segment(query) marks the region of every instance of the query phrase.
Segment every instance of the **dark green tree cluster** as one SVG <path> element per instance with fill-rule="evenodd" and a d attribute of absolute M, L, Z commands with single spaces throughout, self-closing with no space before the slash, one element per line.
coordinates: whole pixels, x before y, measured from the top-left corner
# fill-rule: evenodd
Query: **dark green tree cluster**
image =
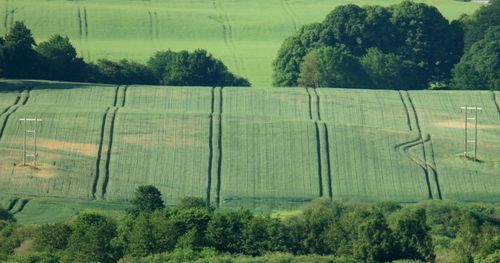
<path fill-rule="evenodd" d="M 321 199 L 306 206 L 300 215 L 284 217 L 278 217 L 253 213 L 245 209 L 217 211 L 207 205 L 203 199 L 192 197 L 185 198 L 175 207 L 165 207 L 161 193 L 154 186 L 142 186 L 137 189 L 135 196 L 131 201 L 132 205 L 125 215 L 117 220 L 97 213 L 84 213 L 67 223 L 49 224 L 38 226 L 19 226 L 6 212 L 0 221 L 0 261 L 13 262 L 190 262 L 198 260 L 205 262 L 388 262 L 401 259 L 419 262 L 434 262 L 438 252 L 450 262 L 498 262 L 500 246 L 500 210 L 494 206 L 469 205 L 441 202 L 432 202 L 402 207 L 395 203 L 348 203 Z M 29 253 L 14 255 L 14 250 L 27 240 L 31 240 L 32 247 Z"/>
<path fill-rule="evenodd" d="M 470 17 L 464 17 L 462 21 L 465 32 L 465 52 L 459 63 L 454 67 L 453 72 L 452 87 L 456 89 L 481 89 L 500 90 L 500 0 L 492 0 L 489 4 L 480 8 L 475 14 Z"/>
<path fill-rule="evenodd" d="M 468 23 L 466 19 L 449 22 L 435 7 L 411 1 L 405 1 L 389 7 L 371 6 L 361 7 L 351 4 L 340 6 L 327 15 L 323 22 L 304 26 L 293 35 L 284 41 L 273 64 L 274 70 L 274 86 L 297 86 L 390 89 L 425 89 L 438 82 L 447 86 L 450 82 L 454 65 L 459 62 L 464 50 L 464 32 L 466 32 L 466 44 L 470 46 L 470 56 L 465 55 L 461 60 L 472 61 L 454 71 L 454 76 L 462 76 L 464 71 L 472 69 L 487 75 L 486 80 L 495 79 L 495 65 L 498 54 L 494 47 L 499 47 L 496 39 L 498 28 L 493 28 L 493 20 L 498 21 L 498 8 L 492 10 L 499 0 L 495 0 L 492 4 L 482 8 Z M 488 54 L 494 57 L 479 66 L 471 56 L 478 57 L 479 50 L 483 50 L 482 59 Z M 473 47 L 472 41 L 479 36 L 488 40 Z M 472 23 L 490 23 L 474 31 Z M 465 83 L 462 87 L 474 88 Z M 452 84 L 455 89 L 458 84 Z M 483 88 L 488 87 L 476 85 Z"/>
<path fill-rule="evenodd" d="M 159 52 L 152 57 L 147 64 L 143 64 L 125 59 L 118 61 L 113 61 L 106 59 L 101 59 L 94 63 L 87 63 L 77 56 L 77 52 L 70 42 L 69 38 L 55 35 L 48 40 L 37 45 L 30 30 L 21 22 L 15 22 L 3 39 L 0 36 L 0 77 L 57 80 L 63 81 L 92 82 L 116 84 L 151 84 L 197 86 L 250 86 L 249 81 L 231 73 L 223 63 L 204 50 L 197 50 L 193 52 L 182 51 L 178 52 L 168 51 Z"/>

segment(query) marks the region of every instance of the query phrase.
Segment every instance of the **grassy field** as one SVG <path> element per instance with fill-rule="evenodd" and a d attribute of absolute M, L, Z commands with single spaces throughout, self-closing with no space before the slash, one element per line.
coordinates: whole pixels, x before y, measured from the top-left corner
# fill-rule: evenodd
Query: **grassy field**
<path fill-rule="evenodd" d="M 376 1 L 362 0 L 349 1 L 329 0 L 306 1 L 302 0 L 255 0 L 251 1 L 237 0 L 195 0 L 191 1 L 179 0 L 81 0 L 77 1 L 57 0 L 1 0 L 0 5 L 0 34 L 4 33 L 15 20 L 22 20 L 31 28 L 38 42 L 44 40 L 54 34 L 68 35 L 78 50 L 79 55 L 90 61 L 102 58 L 118 59 L 126 58 L 144 62 L 156 51 L 170 49 L 176 50 L 204 48 L 222 60 L 232 71 L 248 78 L 256 86 L 270 86 L 272 73 L 271 64 L 283 40 L 302 25 L 323 20 L 326 14 L 339 5 L 350 3 L 361 5 L 377 4 L 385 6 L 400 2 L 397 0 L 380 0 Z M 423 2 L 436 6 L 449 19 L 456 19 L 463 13 L 471 14 L 481 4 L 452 0 L 428 0 Z"/>
<path fill-rule="evenodd" d="M 340 89 L 228 88 L 137 86 L 120 86 L 28 81 L 0 81 L 0 202 L 25 222 L 33 222 L 35 214 L 40 214 L 41 221 L 60 221 L 73 215 L 83 208 L 116 210 L 124 207 L 138 185 L 155 184 L 162 192 L 168 204 L 176 204 L 181 197 L 188 195 L 208 198 L 213 205 L 225 208 L 244 206 L 259 211 L 294 209 L 317 197 L 331 197 L 335 200 L 349 200 L 413 202 L 429 199 L 493 202 L 500 202 L 500 131 L 499 94 L 485 91 L 377 91 Z M 463 113 L 459 108 L 465 104 L 481 106 L 484 110 L 479 114 L 478 153 L 479 162 L 465 161 L 460 154 L 463 150 Z M 22 145 L 25 125 L 18 119 L 25 117 L 40 117 L 44 120 L 37 129 L 38 169 L 22 165 Z M 28 151 L 32 150 L 33 140 L 28 134 Z"/>

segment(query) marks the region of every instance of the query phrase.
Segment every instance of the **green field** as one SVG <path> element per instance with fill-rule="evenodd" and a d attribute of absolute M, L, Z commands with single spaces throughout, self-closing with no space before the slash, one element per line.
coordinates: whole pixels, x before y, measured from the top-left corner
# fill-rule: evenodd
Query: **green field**
<path fill-rule="evenodd" d="M 254 86 L 271 86 L 272 69 L 271 64 L 283 40 L 302 25 L 323 20 L 326 14 L 339 5 L 350 3 L 361 5 L 377 4 L 386 6 L 400 2 L 397 0 L 380 0 L 376 1 L 362 0 L 349 1 L 327 0 L 306 1 L 302 0 L 255 0 L 251 1 L 239 0 L 196 0 L 192 1 L 178 0 L 82 0 L 75 1 L 58 0 L 1 0 L 0 5 L 0 34 L 4 34 L 11 24 L 17 20 L 23 20 L 32 31 L 37 41 L 42 41 L 54 34 L 68 35 L 78 51 L 79 55 L 90 61 L 102 58 L 117 59 L 126 58 L 144 62 L 156 51 L 170 49 L 176 50 L 204 48 L 219 58 L 234 72 L 248 78 Z M 437 6 L 447 19 L 456 19 L 463 13 L 471 14 L 481 4 L 452 0 L 428 0 L 423 2 Z"/>
<path fill-rule="evenodd" d="M 498 108 L 500 94 L 486 91 L 385 91 L 337 89 L 269 88 L 230 88 L 139 86 L 120 86 L 30 81 L 0 81 L 0 201 L 24 222 L 32 222 L 38 213 L 42 222 L 61 221 L 83 208 L 112 210 L 124 208 L 138 185 L 153 184 L 161 190 L 168 205 L 175 204 L 186 195 L 208 198 L 213 205 L 223 208 L 245 206 L 260 211 L 294 209 L 317 197 L 331 197 L 335 200 L 348 200 L 413 202 L 429 199 L 445 199 L 477 202 L 500 202 L 500 112 Z M 465 104 L 481 106 L 484 110 L 479 114 L 478 153 L 479 162 L 465 161 L 460 154 L 463 150 L 463 113 L 459 108 Z M 38 169 L 22 165 L 24 124 L 18 119 L 36 117 L 44 119 L 37 129 Z M 28 152 L 33 148 L 32 134 L 27 134 Z"/>

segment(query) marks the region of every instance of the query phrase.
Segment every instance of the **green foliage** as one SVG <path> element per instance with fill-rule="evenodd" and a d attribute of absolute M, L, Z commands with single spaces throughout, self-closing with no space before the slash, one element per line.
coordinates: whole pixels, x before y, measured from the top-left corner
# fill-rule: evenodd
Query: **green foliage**
<path fill-rule="evenodd" d="M 13 214 L 12 214 L 6 209 L 2 207 L 0 207 L 0 220 L 15 222 L 16 220 Z"/>
<path fill-rule="evenodd" d="M 394 236 L 398 246 L 400 253 L 399 257 L 405 259 L 414 259 L 429 262 L 434 261 L 435 257 L 431 236 L 429 233 L 430 228 L 426 222 L 426 213 L 424 209 L 417 209 L 404 214 L 397 220 L 394 232 Z"/>
<path fill-rule="evenodd" d="M 60 261 L 58 256 L 51 253 L 43 252 L 33 252 L 31 253 L 25 253 L 11 257 L 7 260 L 4 262 L 9 263 L 59 263 Z"/>
<path fill-rule="evenodd" d="M 132 84 L 136 83 L 147 84 L 157 84 L 158 82 L 152 70 L 147 66 L 130 60 L 124 59 L 117 62 L 105 59 L 100 59 L 94 64 L 89 64 L 87 74 L 89 79 L 94 82 L 116 84 Z"/>
<path fill-rule="evenodd" d="M 69 238 L 72 232 L 71 228 L 68 225 L 59 223 L 60 224 L 48 225 L 42 225 L 39 229 L 34 235 L 33 239 L 34 247 L 40 251 L 53 252 L 64 250 L 67 246 Z"/>
<path fill-rule="evenodd" d="M 465 19 L 465 35 L 464 39 L 466 52 L 471 48 L 473 44 L 483 39 L 487 33 L 487 31 L 496 26 L 500 26 L 500 18 L 498 15 L 500 12 L 500 0 L 490 0 L 488 4 L 483 6 L 472 15 Z"/>
<path fill-rule="evenodd" d="M 203 198 L 197 197 L 191 197 L 190 196 L 182 198 L 177 206 L 179 209 L 198 208 L 207 208 L 207 203 Z"/>
<path fill-rule="evenodd" d="M 384 262 L 392 260 L 394 258 L 395 248 L 395 241 L 391 231 L 383 215 L 378 211 L 372 211 L 357 228 L 357 237 L 353 244 L 354 256 L 357 258 L 366 262 Z"/>
<path fill-rule="evenodd" d="M 118 257 L 116 249 L 112 245 L 111 240 L 117 236 L 116 224 L 110 219 L 100 215 L 87 213 L 79 216 L 72 225 L 73 231 L 69 238 L 67 247 L 62 258 L 62 262 L 115 262 Z"/>
<path fill-rule="evenodd" d="M 321 48 L 310 51 L 312 54 L 303 62 L 310 64 L 317 64 L 316 72 L 319 72 L 319 74 L 313 72 L 309 79 L 316 77 L 313 75 L 319 75 L 319 86 L 324 87 L 337 87 L 354 88 L 367 86 L 369 81 L 358 59 L 342 48 L 323 47 Z M 305 76 L 311 73 L 301 72 L 301 76 Z M 302 67 L 305 71 L 308 67 Z"/>
<path fill-rule="evenodd" d="M 313 24 L 306 26 L 284 41 L 274 63 L 274 84 L 278 86 L 295 86 L 299 84 L 306 86 L 314 86 L 321 81 L 321 86 L 350 88 L 355 87 L 362 88 L 419 89 L 426 88 L 431 81 L 449 81 L 451 68 L 459 60 L 463 50 L 463 31 L 459 22 L 449 23 L 435 7 L 410 1 L 404 1 L 399 4 L 387 8 L 378 6 L 361 7 L 351 4 L 340 6 L 329 13 L 321 24 Z M 324 46 L 343 52 L 317 52 L 317 48 L 326 50 Z M 365 70 L 356 64 L 360 57 Z M 306 41 L 301 41 L 305 37 Z"/>
<path fill-rule="evenodd" d="M 11 78 L 35 78 L 40 70 L 38 67 L 40 63 L 40 59 L 33 47 L 36 44 L 31 32 L 23 22 L 15 22 L 5 36 L 5 41 L 2 46 L 3 60 L 3 76 Z"/>
<path fill-rule="evenodd" d="M 155 187 L 151 185 L 145 186 L 140 186 L 136 189 L 134 198 L 131 201 L 132 207 L 129 212 L 135 215 L 139 215 L 141 213 L 151 213 L 158 209 L 162 209 L 165 207 L 161 192 Z"/>
<path fill-rule="evenodd" d="M 160 83 L 165 85 L 188 86 L 250 86 L 249 82 L 230 73 L 225 65 L 221 61 L 214 58 L 204 50 L 198 49 L 191 53 L 184 51 L 176 52 L 169 50 L 156 53 L 148 62 L 149 67 L 153 70 L 160 80 Z"/>
<path fill-rule="evenodd" d="M 475 89 L 479 90 L 483 89 L 498 90 L 500 89 L 500 25 L 487 30 L 484 38 L 474 43 L 464 55 L 460 61 L 455 67 L 453 71 L 453 75 L 452 86 L 457 89 Z"/>
<path fill-rule="evenodd" d="M 76 81 L 80 81 L 84 79 L 85 63 L 82 59 L 77 57 L 76 49 L 71 44 L 68 37 L 63 37 L 59 35 L 54 35 L 44 42 L 39 43 L 35 50 L 40 54 L 44 68 L 42 74 L 44 78 L 53 80 Z"/>
<path fill-rule="evenodd" d="M 210 245 L 219 251 L 233 253 L 239 253 L 243 252 L 244 241 L 243 234 L 245 226 L 253 217 L 250 211 L 241 209 L 242 210 L 231 211 L 224 213 L 217 213 L 212 216 L 212 218 L 208 224 L 206 235 L 207 240 Z"/>

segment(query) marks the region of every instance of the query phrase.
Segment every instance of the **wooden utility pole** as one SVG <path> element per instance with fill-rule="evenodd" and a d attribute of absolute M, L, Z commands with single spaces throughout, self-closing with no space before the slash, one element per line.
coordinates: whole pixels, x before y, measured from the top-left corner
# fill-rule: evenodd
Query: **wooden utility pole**
<path fill-rule="evenodd" d="M 37 166 L 37 130 L 38 122 L 42 122 L 42 119 L 36 118 L 30 118 L 24 117 L 19 120 L 24 122 L 24 131 L 23 152 L 23 164 L 25 167 L 28 156 L 33 158 L 33 162 L 35 169 Z M 27 134 L 32 132 L 33 136 L 33 152 L 30 154 L 27 153 Z M 32 126 L 32 131 L 27 128 Z M 28 121 L 32 125 L 28 126 Z"/>
<path fill-rule="evenodd" d="M 475 106 L 470 106 L 466 105 L 460 108 L 465 111 L 464 112 L 464 156 L 466 159 L 470 158 L 468 155 L 468 144 L 470 143 L 474 143 L 474 152 L 473 161 L 477 161 L 478 138 L 478 129 L 477 131 L 478 123 L 478 112 L 483 110 L 482 109 L 482 108 Z M 468 124 L 470 120 L 474 120 L 474 137 L 473 141 L 468 139 L 469 129 Z M 474 112 L 474 117 L 469 117 L 469 111 Z"/>

